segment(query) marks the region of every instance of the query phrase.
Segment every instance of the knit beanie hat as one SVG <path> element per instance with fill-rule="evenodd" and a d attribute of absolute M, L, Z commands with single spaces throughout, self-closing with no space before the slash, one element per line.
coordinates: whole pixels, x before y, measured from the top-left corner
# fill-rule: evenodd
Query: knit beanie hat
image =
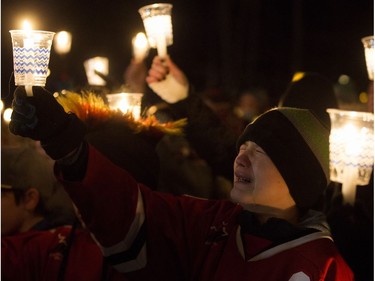
<path fill-rule="evenodd" d="M 289 107 L 272 109 L 264 113 L 247 126 L 237 142 L 237 150 L 245 141 L 253 141 L 265 151 L 279 171 L 288 186 L 289 191 L 297 206 L 304 209 L 311 208 L 323 193 L 329 182 L 329 131 L 312 112 L 306 109 L 290 108 Z"/>
<path fill-rule="evenodd" d="M 54 161 L 37 149 L 36 145 L 26 144 L 22 144 L 17 146 L 2 146 L 1 151 L 1 184 L 2 190 L 7 189 L 23 190 L 25 191 L 30 188 L 34 188 L 38 190 L 40 195 L 41 201 L 44 208 L 42 215 L 53 225 L 59 225 L 73 222 L 75 218 L 75 214 L 71 200 L 61 184 L 56 179 L 53 172 L 53 167 Z"/>

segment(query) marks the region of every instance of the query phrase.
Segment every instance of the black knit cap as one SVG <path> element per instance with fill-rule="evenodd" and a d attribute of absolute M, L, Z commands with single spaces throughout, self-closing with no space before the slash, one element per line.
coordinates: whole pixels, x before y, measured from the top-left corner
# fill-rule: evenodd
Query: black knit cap
<path fill-rule="evenodd" d="M 289 108 L 285 107 L 272 109 L 264 113 L 246 127 L 243 133 L 239 138 L 237 142 L 237 150 L 245 141 L 253 141 L 265 151 L 277 168 L 288 186 L 290 193 L 298 207 L 306 209 L 312 207 L 323 193 L 329 182 L 329 131 L 315 116 L 312 112 L 306 109 Z"/>

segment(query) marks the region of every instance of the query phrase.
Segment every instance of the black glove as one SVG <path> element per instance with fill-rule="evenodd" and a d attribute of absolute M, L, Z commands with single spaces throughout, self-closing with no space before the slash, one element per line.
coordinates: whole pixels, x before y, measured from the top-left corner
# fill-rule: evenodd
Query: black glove
<path fill-rule="evenodd" d="M 84 138 L 85 132 L 85 127 L 82 121 L 74 114 L 65 112 L 63 108 L 57 101 L 50 92 L 41 87 L 33 87 L 33 96 L 26 96 L 25 87 L 18 86 L 15 91 L 12 104 L 13 110 L 9 127 L 10 131 L 14 134 L 40 141 L 43 148 L 50 157 L 55 160 L 63 158 L 80 146 Z"/>

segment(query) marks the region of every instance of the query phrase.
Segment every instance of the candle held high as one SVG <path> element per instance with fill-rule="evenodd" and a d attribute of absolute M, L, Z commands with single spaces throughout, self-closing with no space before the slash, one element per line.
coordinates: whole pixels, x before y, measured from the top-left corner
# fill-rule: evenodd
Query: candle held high
<path fill-rule="evenodd" d="M 149 5 L 139 8 L 139 12 L 143 21 L 145 29 L 148 39 L 150 47 L 157 49 L 158 55 L 162 58 L 167 55 L 167 46 L 172 45 L 173 43 L 173 37 L 172 22 L 171 17 L 172 5 L 167 3 L 158 3 Z"/>
<path fill-rule="evenodd" d="M 341 110 L 335 109 L 327 109 L 331 120 L 330 145 L 330 179 L 335 182 L 342 183 L 342 191 L 344 202 L 354 205 L 357 185 L 368 185 L 371 176 L 374 162 L 374 130 L 373 125 L 374 117 L 373 113 Z"/>
<path fill-rule="evenodd" d="M 16 86 L 25 86 L 28 95 L 32 95 L 32 86 L 45 86 L 47 77 L 50 54 L 54 32 L 37 30 L 29 30 L 25 29 L 23 30 L 10 30 L 12 40 L 13 50 L 14 71 L 15 83 Z"/>

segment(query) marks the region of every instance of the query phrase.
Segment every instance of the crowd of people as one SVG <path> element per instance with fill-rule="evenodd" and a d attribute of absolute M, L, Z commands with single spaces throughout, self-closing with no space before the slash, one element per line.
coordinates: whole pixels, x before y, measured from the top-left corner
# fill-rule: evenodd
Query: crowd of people
<path fill-rule="evenodd" d="M 197 93 L 182 70 L 168 56 L 163 60 L 156 55 L 148 71 L 142 63 L 131 63 L 125 73 L 125 83 L 129 88 L 154 92 L 159 106 L 155 112 L 145 111 L 167 121 L 188 120 L 181 134 L 164 134 L 151 138 L 133 131 L 121 119 L 112 118 L 94 127 L 71 111 L 67 111 L 47 89 L 33 86 L 33 97 L 27 97 L 24 87 L 17 87 L 14 93 L 13 112 L 9 128 L 11 133 L 23 139 L 18 146 L 2 146 L 2 275 L 7 280 L 298 280 L 368 280 L 372 275 L 372 217 L 372 202 L 366 194 L 358 198 L 355 207 L 342 204 L 339 186 L 329 183 L 329 136 L 330 122 L 325 108 L 338 108 L 333 86 L 328 80 L 316 73 L 307 73 L 292 81 L 277 105 L 272 105 L 265 89 L 249 87 L 240 92 L 236 101 Z M 178 85 L 177 96 L 171 84 L 163 83 L 170 75 Z"/>

